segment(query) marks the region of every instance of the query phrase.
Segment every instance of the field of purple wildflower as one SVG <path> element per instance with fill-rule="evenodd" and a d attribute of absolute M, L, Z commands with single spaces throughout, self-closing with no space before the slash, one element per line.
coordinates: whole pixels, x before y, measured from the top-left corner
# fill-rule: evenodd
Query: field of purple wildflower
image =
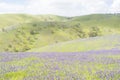
<path fill-rule="evenodd" d="M 113 49 L 109 50 L 102 50 L 96 51 L 80 52 L 54 53 L 36 53 L 32 52 L 24 53 L 7 53 L 0 53 L 0 80 L 120 80 L 120 50 L 116 49 Z"/>

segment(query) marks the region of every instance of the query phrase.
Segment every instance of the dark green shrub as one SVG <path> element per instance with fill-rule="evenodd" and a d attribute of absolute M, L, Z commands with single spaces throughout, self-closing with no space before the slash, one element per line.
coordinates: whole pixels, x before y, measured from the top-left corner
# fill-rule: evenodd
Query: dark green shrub
<path fill-rule="evenodd" d="M 92 37 L 101 36 L 102 34 L 102 32 L 100 28 L 98 27 L 92 27 L 90 30 L 89 36 Z"/>

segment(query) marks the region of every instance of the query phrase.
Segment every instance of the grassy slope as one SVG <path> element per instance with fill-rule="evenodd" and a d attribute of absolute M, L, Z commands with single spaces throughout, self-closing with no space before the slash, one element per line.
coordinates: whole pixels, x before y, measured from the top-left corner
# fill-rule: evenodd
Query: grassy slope
<path fill-rule="evenodd" d="M 28 51 L 29 52 L 76 52 L 83 51 L 96 50 L 111 49 L 113 49 L 120 48 L 120 35 L 106 35 L 108 36 L 96 37 L 92 38 L 80 39 L 66 42 L 62 43 L 60 43 L 52 45 L 47 46 L 40 48 L 33 49 Z"/>
<path fill-rule="evenodd" d="M 4 14 L 0 15 L 0 25 L 1 23 L 0 28 L 2 28 L 7 27 L 13 25 L 25 22 L 28 21 L 25 19 L 31 18 L 31 16 L 22 14 Z"/>
<path fill-rule="evenodd" d="M 1 36 L 0 43 L 1 41 L 0 50 L 4 51 L 2 50 L 10 45 L 8 44 L 11 43 L 11 46 L 14 42 L 14 45 L 18 43 L 22 43 L 21 41 L 21 40 L 24 41 L 25 43 L 23 43 L 22 47 L 23 45 L 24 46 L 26 42 L 26 40 L 27 42 L 29 37 L 33 39 L 34 45 L 33 47 L 39 47 L 51 44 L 58 42 L 71 40 L 74 39 L 79 38 L 79 37 L 75 35 L 77 34 L 76 31 L 72 28 L 68 28 L 68 25 L 70 24 L 66 24 L 63 22 L 53 22 L 55 23 L 51 22 L 33 22 L 35 23 L 31 23 L 23 24 L 19 27 L 16 29 L 10 30 L 6 32 L 2 32 L 0 35 Z M 18 37 L 19 36 L 18 40 L 17 38 L 16 37 L 16 33 Z M 22 33 L 22 34 L 19 32 L 20 30 Z M 73 31 L 71 34 L 70 31 Z M 17 46 L 17 47 L 21 47 L 21 46 Z M 30 33 L 33 32 L 33 34 Z M 20 42 L 19 39 L 20 39 L 21 39 Z M 34 38 L 35 37 L 37 38 Z M 31 41 L 30 42 L 31 44 Z"/>
<path fill-rule="evenodd" d="M 64 21 L 68 20 L 64 17 L 52 15 L 34 15 L 20 14 L 1 14 L 0 17 L 0 30 L 4 28 L 5 29 L 10 27 L 19 25 L 19 24 L 32 22 L 43 21 L 61 21 L 62 20 Z"/>
<path fill-rule="evenodd" d="M 2 21 L 4 21 L 5 22 L 0 22 L 1 24 L 0 28 L 5 28 L 9 30 L 6 32 L 0 32 L 0 51 L 4 51 L 4 48 L 9 47 L 10 49 L 12 44 L 15 48 L 18 48 L 23 47 L 30 46 L 30 49 L 36 48 L 38 48 L 34 50 L 36 51 L 41 47 L 52 44 L 66 41 L 75 40 L 74 42 L 76 42 L 75 38 L 76 39 L 80 38 L 78 34 L 79 34 L 79 31 L 76 31 L 82 29 L 87 33 L 90 28 L 96 26 L 100 27 L 103 31 L 103 35 L 110 34 L 119 33 L 120 25 L 119 20 L 120 22 L 120 15 L 107 15 L 109 14 L 104 15 L 100 14 L 83 16 L 70 18 L 63 17 L 59 16 L 51 15 L 34 15 L 16 14 L 8 14 L 4 15 L 0 15 Z M 15 26 L 16 28 L 9 29 L 9 27 L 13 27 L 10 25 L 16 25 Z M 84 45 L 84 41 L 83 43 L 79 43 L 79 44 Z M 31 35 L 31 31 L 35 33 Z M 18 31 L 22 31 L 23 32 L 22 34 Z M 66 48 L 69 47 L 73 47 L 68 45 Z M 16 45 L 19 43 L 21 43 L 20 45 Z M 16 33 L 17 35 L 19 38 L 16 37 Z M 104 42 L 101 40 L 100 38 L 101 42 Z M 43 50 L 44 52 L 44 48 L 42 48 Z M 18 25 L 15 24 L 20 24 Z M 30 42 L 32 41 L 33 43 Z M 8 44 L 11 43 L 10 45 Z M 73 44 L 72 42 L 71 44 Z M 32 44 L 32 48 L 31 46 Z M 74 51 L 76 51 L 75 49 Z M 76 44 L 77 46 L 77 43 Z M 28 45 L 25 45 L 26 44 Z"/>
<path fill-rule="evenodd" d="M 77 21 L 81 22 L 82 25 L 87 26 L 97 26 L 103 27 L 107 27 L 111 28 L 109 27 L 116 28 L 120 27 L 119 20 L 120 22 L 120 14 L 92 14 L 94 15 L 90 15 L 82 16 L 74 17 L 73 16 L 72 21 Z"/>
<path fill-rule="evenodd" d="M 120 18 L 120 14 L 115 14 L 117 15 L 113 14 L 93 14 L 93 15 L 79 16 L 81 17 L 77 16 L 79 17 L 74 17 L 71 22 L 77 21 L 81 23 L 81 26 L 83 26 L 87 28 L 89 27 L 87 26 L 91 27 L 96 26 L 103 28 L 101 29 L 104 29 L 104 32 L 108 32 L 108 29 L 114 32 L 117 30 L 120 30 L 120 22 L 119 24 Z"/>
<path fill-rule="evenodd" d="M 36 51 L 37 52 L 44 52 L 48 51 L 55 52 L 67 52 L 71 51 L 69 52 L 80 51 L 92 50 L 99 49 L 109 49 L 117 47 L 114 45 L 119 45 L 119 38 L 117 37 L 120 37 L 120 36 L 116 36 L 115 37 L 114 41 L 113 38 L 112 40 L 113 36 L 105 36 L 103 37 L 93 38 L 81 40 L 82 39 L 78 40 L 75 40 L 63 43 L 55 44 L 56 45 L 51 45 L 40 48 L 38 48 L 30 50 L 32 52 Z M 116 32 L 114 33 L 118 32 L 116 31 L 120 29 L 120 23 L 119 25 L 120 17 L 119 19 L 120 15 L 120 14 L 116 15 L 108 14 L 93 14 L 95 15 L 91 15 L 74 17 L 70 20 L 71 25 L 80 23 L 81 27 L 85 28 L 86 29 L 94 26 L 98 26 L 104 29 L 104 34 L 106 34 L 106 31 L 107 33 L 109 28 L 112 32 L 112 33 Z M 104 39 L 105 37 L 105 41 Z"/>

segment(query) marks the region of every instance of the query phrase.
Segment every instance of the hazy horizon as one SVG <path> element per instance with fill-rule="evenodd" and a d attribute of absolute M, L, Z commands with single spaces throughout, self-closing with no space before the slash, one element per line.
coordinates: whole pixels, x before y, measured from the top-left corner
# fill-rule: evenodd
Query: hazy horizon
<path fill-rule="evenodd" d="M 77 17 L 81 16 L 94 15 L 110 15 L 108 14 L 112 15 L 116 14 L 114 15 L 119 14 L 120 14 L 120 13 L 99 13 L 87 14 L 82 15 L 70 16 L 61 15 L 53 14 L 35 14 L 23 13 L 0 13 L 0 15 L 20 15 L 18 14 L 28 15 L 39 16 L 43 16 L 41 15 L 45 16 L 50 15 L 63 17 Z"/>
<path fill-rule="evenodd" d="M 37 1 L 31 0 L 22 0 L 18 1 L 14 0 L 0 0 L 0 14 L 29 14 L 38 15 L 49 14 L 63 16 L 70 16 L 68 17 L 77 16 L 93 14 L 107 14 L 120 13 L 120 1 L 118 0 L 90 0 L 92 1 L 87 0 L 81 1 L 83 0 L 75 0 L 77 1 L 71 0 L 43 0 L 45 1 L 41 0 L 35 0 Z"/>

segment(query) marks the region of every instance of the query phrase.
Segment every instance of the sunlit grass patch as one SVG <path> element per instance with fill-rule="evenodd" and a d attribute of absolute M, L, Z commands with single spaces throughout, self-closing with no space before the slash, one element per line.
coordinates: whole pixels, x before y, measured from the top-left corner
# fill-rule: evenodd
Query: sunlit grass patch
<path fill-rule="evenodd" d="M 16 72 L 10 72 L 4 75 L 5 79 L 6 80 L 23 80 L 27 75 L 28 74 L 24 71 L 18 71 Z"/>

